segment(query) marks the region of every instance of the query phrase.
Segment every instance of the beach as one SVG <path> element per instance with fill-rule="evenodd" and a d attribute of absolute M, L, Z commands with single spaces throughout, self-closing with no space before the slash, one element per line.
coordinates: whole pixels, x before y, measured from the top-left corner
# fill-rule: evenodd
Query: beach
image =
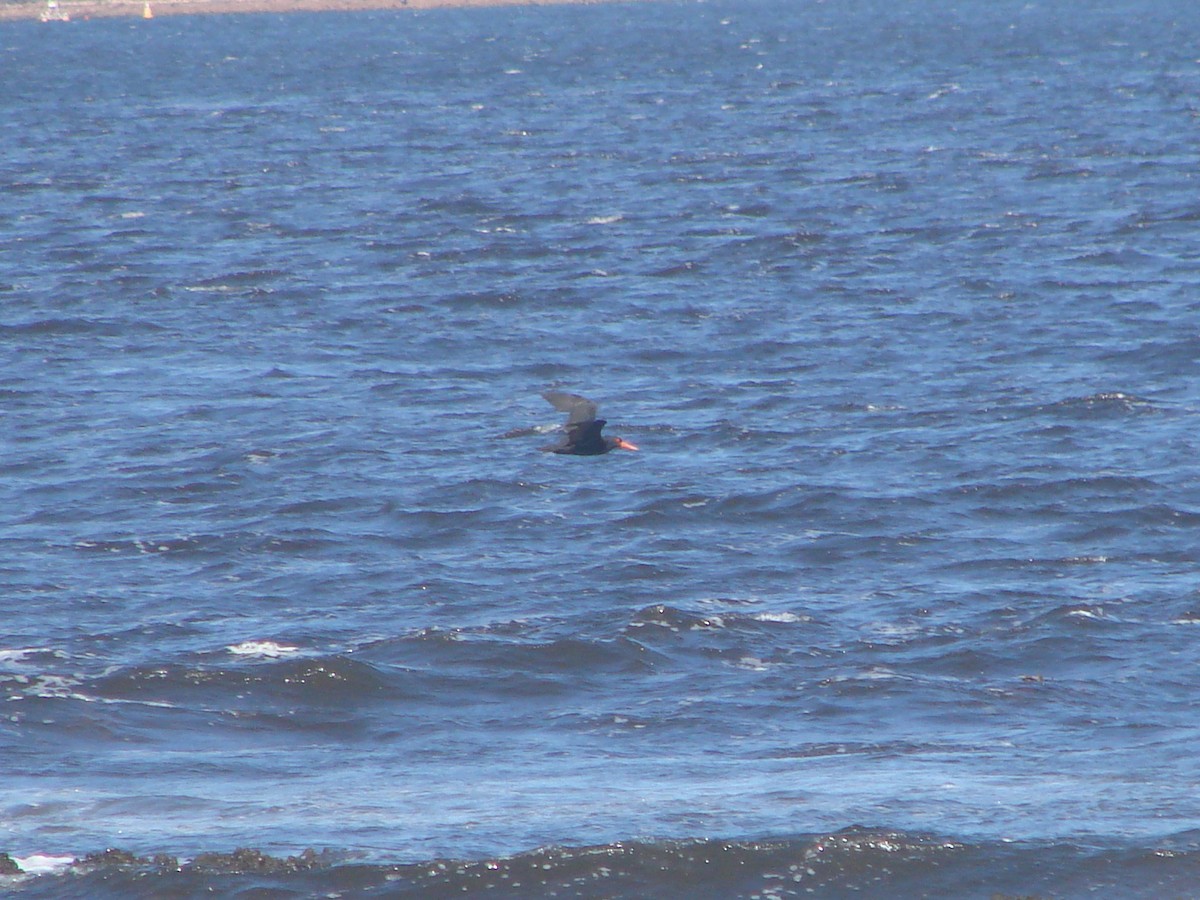
<path fill-rule="evenodd" d="M 426 9 L 448 7 L 478 7 L 603 2 L 603 0 L 477 0 L 153 0 L 149 4 L 143 0 L 60 0 L 57 7 L 61 19 L 75 21 L 93 18 L 129 16 L 146 17 L 147 9 L 154 17 L 178 15 L 239 13 L 276 13 L 330 11 L 355 11 L 385 9 Z M 47 6 L 34 2 L 0 4 L 0 20 L 43 19 Z"/>

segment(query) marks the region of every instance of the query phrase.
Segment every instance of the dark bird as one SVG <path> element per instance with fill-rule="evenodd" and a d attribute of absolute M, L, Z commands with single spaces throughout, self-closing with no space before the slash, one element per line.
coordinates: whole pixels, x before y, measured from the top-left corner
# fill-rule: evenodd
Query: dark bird
<path fill-rule="evenodd" d="M 558 444 L 540 448 L 545 451 L 561 454 L 584 455 L 597 455 L 606 453 L 615 448 L 633 451 L 639 450 L 637 446 L 619 437 L 603 437 L 601 433 L 606 420 L 596 418 L 597 406 L 594 402 L 577 395 L 556 391 L 548 391 L 542 395 L 556 408 L 569 414 L 565 425 L 566 433 Z"/>

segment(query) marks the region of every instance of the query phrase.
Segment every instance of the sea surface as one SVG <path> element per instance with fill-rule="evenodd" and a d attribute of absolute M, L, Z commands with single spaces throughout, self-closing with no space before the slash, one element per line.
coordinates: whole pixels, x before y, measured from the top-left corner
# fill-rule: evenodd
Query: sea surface
<path fill-rule="evenodd" d="M 1188 0 L 716 0 L 485 9 L 0 23 L 0 852 L 0 889 L 31 897 L 443 897 L 1200 897 L 1200 5 Z M 577 457 L 543 453 L 562 417 L 540 395 L 551 388 L 584 394 L 639 452 Z"/>

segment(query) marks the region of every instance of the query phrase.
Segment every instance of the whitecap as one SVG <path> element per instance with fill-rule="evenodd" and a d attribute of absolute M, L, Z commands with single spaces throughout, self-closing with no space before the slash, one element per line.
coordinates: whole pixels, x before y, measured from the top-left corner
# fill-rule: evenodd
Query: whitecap
<path fill-rule="evenodd" d="M 23 873 L 39 875 L 52 873 L 64 870 L 75 862 L 74 857 L 66 856 L 53 856 L 46 854 L 33 854 L 27 857 L 12 857 L 13 861 L 20 867 Z"/>
<path fill-rule="evenodd" d="M 737 668 L 752 671 L 768 671 L 769 665 L 767 662 L 757 657 L 745 656 L 738 659 L 733 665 Z"/>
<path fill-rule="evenodd" d="M 798 615 L 798 614 L 787 612 L 763 612 L 752 615 L 752 618 L 757 621 L 770 623 L 791 624 L 811 621 L 811 617 Z"/>
<path fill-rule="evenodd" d="M 79 694 L 77 689 L 80 685 L 80 680 L 74 676 L 42 674 L 30 677 L 23 677 L 17 681 L 26 685 L 22 690 L 22 696 L 46 699 L 58 699 L 91 700 L 86 696 Z"/>
<path fill-rule="evenodd" d="M 290 654 L 298 652 L 300 648 L 292 645 L 281 644 L 273 641 L 264 641 L 248 640 L 235 645 L 231 645 L 226 648 L 229 652 L 239 656 L 275 659 Z"/>

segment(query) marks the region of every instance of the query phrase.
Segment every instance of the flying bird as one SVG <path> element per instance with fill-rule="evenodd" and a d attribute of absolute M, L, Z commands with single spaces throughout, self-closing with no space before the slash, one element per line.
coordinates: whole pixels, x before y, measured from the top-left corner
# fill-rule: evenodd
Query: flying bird
<path fill-rule="evenodd" d="M 603 437 L 601 431 L 607 420 L 596 418 L 597 410 L 596 403 L 578 395 L 557 391 L 547 391 L 542 396 L 557 409 L 569 413 L 565 427 L 566 432 L 560 443 L 541 448 L 545 451 L 561 454 L 582 455 L 598 455 L 606 453 L 615 448 L 632 451 L 638 450 L 637 446 L 619 437 Z"/>

